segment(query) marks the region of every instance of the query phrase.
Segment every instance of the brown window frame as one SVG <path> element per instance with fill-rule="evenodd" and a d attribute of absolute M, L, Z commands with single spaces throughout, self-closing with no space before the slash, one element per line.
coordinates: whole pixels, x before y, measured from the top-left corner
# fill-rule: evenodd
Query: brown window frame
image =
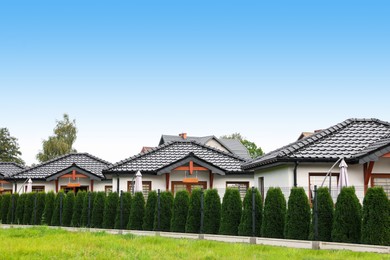
<path fill-rule="evenodd" d="M 32 188 L 32 192 L 45 192 L 45 186 L 43 185 L 33 185 Z M 39 189 L 39 191 L 34 190 L 34 188 L 37 189 Z"/>
<path fill-rule="evenodd" d="M 324 177 L 328 174 L 325 172 L 309 172 L 308 175 L 308 185 L 309 197 L 309 201 L 311 201 L 313 196 L 312 193 L 310 178 L 312 176 L 318 176 L 326 178 Z M 335 172 L 331 172 L 332 176 L 337 176 L 337 181 L 336 186 L 338 185 L 339 179 L 339 173 Z M 328 183 L 329 183 L 327 179 L 327 182 L 324 183 L 324 187 L 328 187 L 329 186 L 325 184 Z M 314 191 L 314 184 L 313 186 L 313 193 Z M 319 188 L 318 186 L 317 188 Z"/>
<path fill-rule="evenodd" d="M 104 188 L 106 194 L 114 192 L 113 191 L 113 185 L 105 185 Z M 107 191 L 110 189 L 112 191 Z"/>
<path fill-rule="evenodd" d="M 250 182 L 248 181 L 226 181 L 226 189 L 229 188 L 236 188 L 234 187 L 228 187 L 229 184 L 232 184 L 245 185 L 246 187 L 245 193 L 241 193 L 241 189 L 240 188 L 238 189 L 240 193 L 241 198 L 243 199 L 245 196 L 245 195 L 249 188 Z"/>
<path fill-rule="evenodd" d="M 371 187 L 375 187 L 375 180 L 375 179 L 379 179 L 383 178 L 386 179 L 390 179 L 390 174 L 378 174 L 372 173 L 371 176 Z M 385 189 L 385 193 L 387 194 L 388 198 L 390 198 L 390 194 L 387 193 Z M 377 187 L 382 187 L 380 186 L 376 186 Z"/>
<path fill-rule="evenodd" d="M 175 194 L 174 185 L 179 184 L 181 184 L 186 186 L 186 190 L 191 194 L 191 185 L 196 184 L 202 185 L 203 187 L 203 189 L 207 189 L 207 181 L 200 181 L 197 183 L 184 183 L 181 181 L 171 181 L 171 185 L 172 193 Z"/>

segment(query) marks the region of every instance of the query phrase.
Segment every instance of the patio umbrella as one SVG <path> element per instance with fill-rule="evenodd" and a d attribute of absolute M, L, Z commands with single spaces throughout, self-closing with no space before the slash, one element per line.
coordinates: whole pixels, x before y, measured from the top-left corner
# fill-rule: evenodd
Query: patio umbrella
<path fill-rule="evenodd" d="M 348 166 L 345 161 L 346 160 L 342 159 L 339 165 L 340 171 L 338 186 L 338 194 L 339 194 L 342 188 L 348 186 L 349 186 L 348 174 L 347 170 Z"/>
<path fill-rule="evenodd" d="M 142 182 L 142 175 L 140 171 L 137 171 L 136 175 L 134 188 L 134 192 L 141 192 L 143 191 Z"/>
<path fill-rule="evenodd" d="M 30 178 L 27 183 L 26 193 L 32 192 L 32 182 L 31 178 Z"/>

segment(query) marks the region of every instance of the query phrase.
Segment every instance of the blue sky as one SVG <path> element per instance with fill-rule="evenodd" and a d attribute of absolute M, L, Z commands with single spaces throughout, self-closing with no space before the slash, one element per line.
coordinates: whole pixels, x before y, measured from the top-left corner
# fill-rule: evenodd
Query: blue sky
<path fill-rule="evenodd" d="M 329 127 L 351 117 L 372 117 L 389 121 L 390 67 L 390 3 L 386 1 L 19 1 L 0 1 L 0 127 L 8 127 L 12 135 L 18 138 L 24 160 L 29 164 L 34 163 L 42 141 L 50 135 L 57 119 L 65 113 L 76 119 L 79 132 L 75 147 L 79 152 L 88 152 L 112 162 L 126 158 L 139 152 L 142 146 L 157 146 L 161 134 L 178 134 L 182 132 L 197 136 L 213 134 L 217 136 L 238 132 L 255 142 L 267 152 L 296 140 L 301 132 Z"/>

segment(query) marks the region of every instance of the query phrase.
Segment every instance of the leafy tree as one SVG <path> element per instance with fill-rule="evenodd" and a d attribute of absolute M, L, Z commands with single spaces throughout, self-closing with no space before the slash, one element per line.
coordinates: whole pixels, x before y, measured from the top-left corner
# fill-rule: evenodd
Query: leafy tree
<path fill-rule="evenodd" d="M 24 207 L 27 196 L 27 195 L 28 194 L 24 193 L 20 195 L 18 201 L 16 208 L 16 212 L 15 219 L 14 223 L 18 224 L 22 224 L 23 223 Z"/>
<path fill-rule="evenodd" d="M 58 192 L 56 198 L 55 196 L 54 208 L 50 225 L 53 226 L 58 226 L 62 225 L 62 221 L 60 218 L 60 211 L 62 215 L 65 195 L 63 191 L 62 190 Z"/>
<path fill-rule="evenodd" d="M 112 192 L 108 194 L 108 195 L 105 202 L 105 205 L 103 217 L 103 228 L 110 229 L 114 228 L 115 224 L 116 215 L 119 198 L 118 193 L 114 192 Z"/>
<path fill-rule="evenodd" d="M 6 128 L 0 128 L 0 161 L 3 162 L 13 162 L 24 165 L 26 163 L 19 157 L 23 154 L 20 151 L 19 145 L 17 141 L 17 138 L 10 136 L 9 130 Z"/>
<path fill-rule="evenodd" d="M 105 192 L 97 192 L 95 197 L 94 199 L 94 203 L 92 211 L 91 226 L 91 227 L 98 228 L 102 228 L 103 220 L 104 209 L 106 196 Z"/>
<path fill-rule="evenodd" d="M 36 193 L 28 193 L 27 196 L 24 207 L 23 220 L 23 224 L 27 225 L 31 224 L 31 220 L 34 208 L 35 200 Z"/>
<path fill-rule="evenodd" d="M 291 191 L 288 202 L 288 205 L 286 219 L 285 238 L 290 239 L 307 240 L 309 236 L 311 215 L 310 217 L 310 206 L 309 201 L 304 189 L 300 187 L 293 187 Z"/>
<path fill-rule="evenodd" d="M 92 214 L 94 206 L 94 200 L 96 196 L 96 192 L 87 192 L 87 193 L 84 198 L 83 202 L 83 206 L 81 220 L 81 226 L 85 227 L 89 227 L 91 224 Z M 88 220 L 89 218 L 89 222 Z"/>
<path fill-rule="evenodd" d="M 243 211 L 238 231 L 238 235 L 243 236 L 251 236 L 253 232 L 252 222 L 253 218 L 253 204 L 252 197 L 254 192 L 255 208 L 254 206 L 255 214 L 255 236 L 261 236 L 262 215 L 263 211 L 262 199 L 259 191 L 256 187 L 254 190 L 248 189 L 245 196 L 243 204 Z"/>
<path fill-rule="evenodd" d="M 81 225 L 81 220 L 83 205 L 84 198 L 86 194 L 86 192 L 84 191 L 78 191 L 76 196 L 74 205 L 73 209 L 73 213 L 72 217 L 71 226 L 76 227 L 80 227 Z"/>
<path fill-rule="evenodd" d="M 145 213 L 143 221 L 143 230 L 153 230 L 155 216 L 155 212 L 157 203 L 157 195 L 156 191 L 150 191 L 148 195 L 147 203 L 146 204 Z"/>
<path fill-rule="evenodd" d="M 171 231 L 176 232 L 185 232 L 185 228 L 188 211 L 189 203 L 189 194 L 187 190 L 183 190 L 178 192 L 177 191 L 173 204 L 173 211 L 171 223 Z"/>
<path fill-rule="evenodd" d="M 334 206 L 332 198 L 327 187 L 322 187 L 317 189 L 317 197 L 318 219 L 318 241 L 331 241 L 331 235 L 333 222 Z M 314 239 L 314 224 L 312 224 L 312 230 L 310 235 L 311 239 Z M 314 223 L 314 210 L 312 210 L 312 219 Z"/>
<path fill-rule="evenodd" d="M 264 212 L 262 228 L 262 237 L 279 238 L 284 238 L 285 217 L 286 213 L 286 201 L 284 196 L 280 188 L 272 188 L 272 187 L 268 189 L 265 201 L 264 208 Z"/>
<path fill-rule="evenodd" d="M 73 210 L 75 202 L 75 195 L 73 191 L 69 191 L 66 195 L 64 202 L 63 213 L 63 226 L 71 226 L 71 223 L 73 214 Z"/>
<path fill-rule="evenodd" d="M 240 194 L 238 188 L 227 188 L 223 198 L 221 214 L 221 220 L 219 233 L 226 235 L 238 235 L 238 228 L 240 223 L 242 212 L 242 204 Z"/>
<path fill-rule="evenodd" d="M 361 206 L 357 197 L 355 193 L 355 187 L 343 187 L 336 201 L 333 223 L 332 235 L 332 239 L 334 242 L 355 243 L 359 243 L 361 238 Z"/>
<path fill-rule="evenodd" d="M 363 202 L 363 211 L 362 234 L 362 243 L 367 244 L 390 246 L 390 202 L 387 196 L 382 187 L 374 187 L 368 189 Z"/>
<path fill-rule="evenodd" d="M 45 207 L 45 201 L 46 193 L 44 192 L 40 192 L 35 194 L 36 198 L 35 197 L 36 203 L 31 218 L 31 224 L 34 225 L 41 225 L 43 212 Z M 34 203 L 35 205 L 35 202 Z"/>
<path fill-rule="evenodd" d="M 132 197 L 130 192 L 123 192 L 122 195 L 122 227 L 121 224 L 120 214 L 121 210 L 121 201 L 119 197 L 117 208 L 117 210 L 115 222 L 115 229 L 123 229 L 127 227 L 129 219 L 132 201 Z M 148 202 L 150 198 L 149 196 L 148 200 Z"/>
<path fill-rule="evenodd" d="M 131 206 L 131 208 L 128 225 L 128 229 L 137 230 L 142 230 L 142 226 L 143 222 L 145 207 L 145 202 L 144 197 L 142 192 L 136 192 L 134 195 Z"/>
<path fill-rule="evenodd" d="M 264 154 L 261 148 L 262 147 L 257 147 L 257 145 L 253 142 L 249 141 L 239 133 L 234 133 L 230 135 L 226 135 L 219 137 L 222 139 L 235 139 L 240 141 L 247 149 L 251 157 L 254 158 L 258 157 Z"/>
<path fill-rule="evenodd" d="M 16 194 L 12 194 L 11 197 L 8 210 L 7 217 L 7 223 L 13 224 L 14 222 L 15 224 L 16 215 L 16 211 L 19 195 L 17 192 Z"/>
<path fill-rule="evenodd" d="M 70 121 L 68 114 L 63 114 L 63 120 L 57 121 L 57 125 L 54 129 L 54 135 L 50 137 L 42 142 L 43 146 L 43 150 L 37 154 L 37 158 L 40 162 L 44 162 L 55 158 L 59 156 L 67 154 L 71 152 L 77 152 L 72 146 L 76 139 L 77 129 L 75 120 Z"/>
<path fill-rule="evenodd" d="M 201 211 L 201 189 L 197 188 L 193 189 L 190 197 L 188 214 L 187 217 L 185 233 L 199 233 L 200 229 Z"/>
<path fill-rule="evenodd" d="M 206 190 L 204 200 L 204 233 L 209 234 L 216 234 L 219 232 L 221 217 L 221 200 L 217 190 L 215 189 L 208 189 L 210 190 Z"/>
<path fill-rule="evenodd" d="M 174 199 L 172 193 L 168 191 L 167 191 L 160 193 L 160 231 L 170 231 L 172 214 L 172 210 Z M 158 220 L 156 216 L 154 224 L 155 230 L 158 228 Z M 154 215 L 157 216 L 157 213 Z"/>
<path fill-rule="evenodd" d="M 3 196 L 2 194 L 2 199 L 0 211 L 0 218 L 1 222 L 6 224 L 7 222 L 7 217 L 9 206 L 11 199 L 11 194 L 4 194 Z"/>
<path fill-rule="evenodd" d="M 42 224 L 51 225 L 52 215 L 54 211 L 54 205 L 56 196 L 54 192 L 52 191 L 51 191 L 47 193 L 45 197 L 45 205 L 42 217 Z"/>

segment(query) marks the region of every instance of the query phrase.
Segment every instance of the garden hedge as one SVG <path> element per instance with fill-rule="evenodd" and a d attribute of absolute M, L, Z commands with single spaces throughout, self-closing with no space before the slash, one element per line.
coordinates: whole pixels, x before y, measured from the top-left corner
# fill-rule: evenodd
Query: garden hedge
<path fill-rule="evenodd" d="M 27 196 L 27 195 L 28 194 L 24 193 L 20 195 L 18 201 L 16 208 L 16 212 L 15 219 L 14 223 L 17 224 L 23 224 L 23 221 L 24 207 Z"/>
<path fill-rule="evenodd" d="M 27 193 L 27 196 L 25 202 L 23 214 L 23 224 L 27 225 L 31 224 L 31 221 L 34 208 L 35 199 L 36 193 L 34 192 L 35 193 L 30 192 L 32 193 Z"/>
<path fill-rule="evenodd" d="M 2 198 L 1 206 L 0 211 L 0 217 L 1 223 L 7 224 L 7 217 L 10 201 L 11 203 L 11 194 L 5 194 L 1 196 Z"/>
<path fill-rule="evenodd" d="M 110 192 L 106 198 L 104 210 L 103 219 L 103 228 L 109 229 L 113 229 L 115 225 L 115 222 L 119 197 L 117 192 Z"/>
<path fill-rule="evenodd" d="M 54 206 L 56 195 L 53 191 L 51 191 L 47 193 L 45 197 L 45 205 L 42 218 L 42 224 L 51 225 L 52 215 L 54 211 Z M 18 205 L 20 202 L 21 198 L 19 198 L 19 200 Z"/>
<path fill-rule="evenodd" d="M 65 197 L 63 211 L 63 221 L 62 225 L 65 226 L 71 226 L 72 217 L 73 215 L 73 211 L 75 200 L 75 194 L 73 191 L 69 191 L 66 195 Z"/>
<path fill-rule="evenodd" d="M 186 224 L 185 232 L 190 233 L 199 233 L 200 229 L 201 209 L 201 189 L 197 188 L 193 189 L 190 198 L 189 203 L 189 207 Z"/>
<path fill-rule="evenodd" d="M 221 200 L 217 190 L 215 189 L 208 189 L 210 190 L 206 190 L 204 200 L 204 233 L 209 234 L 218 234 L 220 226 L 221 214 Z"/>
<path fill-rule="evenodd" d="M 172 210 L 174 199 L 172 193 L 168 191 L 165 191 L 160 193 L 160 230 L 158 231 L 170 231 L 171 226 Z M 158 228 L 158 224 L 157 211 L 155 214 L 155 218 L 154 227 L 156 231 Z"/>
<path fill-rule="evenodd" d="M 81 225 L 81 220 L 83 205 L 84 197 L 86 196 L 86 192 L 84 191 L 78 191 L 76 196 L 74 205 L 73 209 L 73 213 L 71 222 L 71 226 L 76 227 L 80 227 Z"/>
<path fill-rule="evenodd" d="M 334 206 L 332 198 L 327 187 L 322 187 L 317 189 L 317 197 L 318 219 L 318 241 L 331 241 L 331 236 L 333 221 L 334 210 Z M 312 213 L 312 227 L 310 239 L 314 240 L 314 207 Z"/>
<path fill-rule="evenodd" d="M 46 193 L 44 192 L 40 192 L 36 194 L 36 203 L 31 219 L 31 224 L 34 225 L 41 225 L 42 221 L 42 216 L 44 211 L 45 205 Z"/>
<path fill-rule="evenodd" d="M 62 214 L 64 205 L 65 195 L 63 191 L 61 189 L 57 194 L 56 198 L 55 196 L 54 209 L 52 214 L 51 225 L 54 226 L 58 226 L 62 225 L 60 217 L 60 213 Z"/>
<path fill-rule="evenodd" d="M 244 198 L 243 205 L 243 211 L 238 231 L 238 235 L 243 236 L 251 236 L 253 233 L 252 221 L 253 217 L 253 194 L 254 192 L 255 204 L 255 236 L 261 236 L 262 216 L 263 212 L 263 205 L 261 196 L 259 191 L 256 187 L 254 190 L 248 189 Z"/>
<path fill-rule="evenodd" d="M 144 197 L 142 192 L 136 192 L 133 197 L 131 207 L 128 225 L 128 229 L 137 230 L 142 230 L 142 227 L 145 209 L 145 202 Z"/>
<path fill-rule="evenodd" d="M 227 188 L 225 194 L 223 198 L 221 214 L 221 218 L 220 229 L 219 233 L 225 235 L 238 235 L 238 228 L 240 223 L 242 212 L 242 204 L 239 190 L 236 188 Z"/>
<path fill-rule="evenodd" d="M 7 223 L 12 224 L 16 223 L 15 222 L 16 216 L 16 211 L 19 195 L 17 192 L 16 194 L 12 194 L 11 197 L 7 214 Z"/>
<path fill-rule="evenodd" d="M 92 212 L 91 223 L 91 227 L 96 228 L 102 228 L 103 223 L 103 219 L 104 209 L 106 197 L 106 193 L 102 191 L 98 192 L 97 192 L 95 197 L 94 200 Z"/>
<path fill-rule="evenodd" d="M 171 224 L 171 231 L 174 232 L 180 232 L 184 233 L 185 231 L 185 227 L 187 218 L 189 203 L 189 194 L 187 190 L 184 190 L 177 192 L 175 198 L 174 197 L 173 210 Z"/>
<path fill-rule="evenodd" d="M 153 230 L 154 225 L 155 213 L 157 201 L 157 192 L 155 191 L 150 191 L 148 195 L 147 203 L 146 204 L 144 217 L 143 222 L 143 230 L 149 230 L 149 231 Z"/>
<path fill-rule="evenodd" d="M 300 187 L 295 187 L 291 189 L 291 190 L 288 202 L 287 213 L 286 217 L 285 238 L 289 239 L 306 240 L 309 238 L 311 214 L 310 206 L 308 198 L 304 189 Z"/>
<path fill-rule="evenodd" d="M 280 188 L 274 188 L 272 187 L 268 189 L 264 205 L 263 221 L 262 226 L 262 236 L 272 238 L 284 238 L 284 232 L 286 212 L 286 201 L 284 196 Z"/>
<path fill-rule="evenodd" d="M 96 196 L 96 192 L 87 192 L 87 193 L 84 198 L 83 202 L 83 206 L 81 220 L 81 226 L 84 227 L 89 227 L 91 226 L 92 214 L 94 206 L 94 200 Z"/>
<path fill-rule="evenodd" d="M 122 195 L 122 204 L 123 202 L 122 209 L 122 227 L 120 222 L 121 206 L 120 204 L 121 202 L 119 197 L 117 208 L 117 212 L 115 222 L 115 228 L 118 229 L 123 229 L 127 227 L 129 219 L 132 201 L 132 197 L 130 192 L 123 192 Z"/>

